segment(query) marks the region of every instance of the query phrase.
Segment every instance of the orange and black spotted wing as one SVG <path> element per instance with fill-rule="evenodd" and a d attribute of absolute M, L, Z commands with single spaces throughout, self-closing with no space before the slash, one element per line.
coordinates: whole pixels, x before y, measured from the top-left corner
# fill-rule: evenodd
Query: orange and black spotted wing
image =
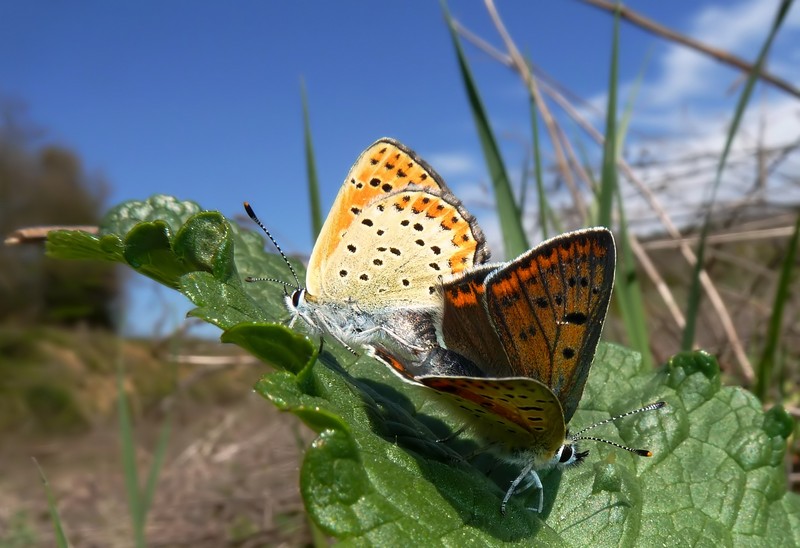
<path fill-rule="evenodd" d="M 542 383 L 530 378 L 491 378 L 448 376 L 444 377 L 421 376 L 418 381 L 444 395 L 454 403 L 455 409 L 465 415 L 478 435 L 488 443 L 508 453 L 524 452 L 548 461 L 565 441 L 566 429 L 559 401 L 553 393 Z"/>
<path fill-rule="evenodd" d="M 609 303 L 614 280 L 615 248 L 612 233 L 604 228 L 593 228 L 561 235 L 545 242 L 488 275 L 485 282 L 485 300 L 488 313 L 507 356 L 511 368 L 510 375 L 530 377 L 541 382 L 554 392 L 563 407 L 565 422 L 569 421 L 578 405 L 599 340 Z"/>
<path fill-rule="evenodd" d="M 343 237 L 356 222 L 366 207 L 379 199 L 409 188 L 424 189 L 444 197 L 446 201 L 461 210 L 460 202 L 449 190 L 440 176 L 413 151 L 397 141 L 384 137 L 371 145 L 362 153 L 351 168 L 339 192 L 320 232 L 309 261 L 306 287 L 313 296 L 321 293 L 320 280 L 314 277 L 328 271 L 330 258 L 334 255 L 334 250 L 342 244 Z M 483 263 L 489 257 L 482 233 L 471 215 L 462 209 L 463 214 L 470 226 L 471 234 L 475 238 L 474 263 Z"/>
<path fill-rule="evenodd" d="M 478 365 L 484 376 L 502 377 L 511 374 L 511 369 L 501 342 L 487 313 L 485 305 L 485 287 L 484 282 L 488 275 L 501 265 L 490 264 L 475 267 L 444 283 L 439 288 L 442 300 L 442 316 L 439 328 L 442 341 L 446 348 L 463 356 Z"/>

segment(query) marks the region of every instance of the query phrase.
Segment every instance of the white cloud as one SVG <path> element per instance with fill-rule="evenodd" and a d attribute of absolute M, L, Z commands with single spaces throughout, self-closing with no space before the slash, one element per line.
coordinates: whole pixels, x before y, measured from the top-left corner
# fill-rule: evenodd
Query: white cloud
<path fill-rule="evenodd" d="M 721 6 L 712 6 L 704 9 L 695 17 L 689 34 L 696 37 L 713 46 L 732 51 L 740 51 L 745 48 L 749 52 L 752 45 L 761 43 L 765 38 L 774 20 L 779 2 L 775 0 L 750 0 L 736 4 Z M 791 29 L 800 27 L 800 13 L 796 9 L 790 11 L 784 21 L 781 32 L 786 32 Z"/>
<path fill-rule="evenodd" d="M 744 58 L 749 61 L 753 61 L 767 35 L 775 16 L 778 4 L 777 0 L 749 0 L 738 3 L 706 7 L 697 13 L 682 32 L 706 44 Z M 712 93 L 722 98 L 730 85 L 738 76 L 735 70 L 705 55 L 678 44 L 670 44 L 665 53 L 657 63 L 658 77 L 646 86 L 641 95 L 655 106 L 674 105 Z M 800 10 L 794 9 L 787 16 L 778 36 L 785 41 L 800 28 Z M 797 49 L 792 47 L 783 52 L 777 49 L 772 50 L 773 62 L 781 64 L 782 55 L 791 58 L 797 55 Z"/>
<path fill-rule="evenodd" d="M 644 86 L 644 91 L 642 95 L 646 101 L 656 106 L 670 105 L 707 89 L 710 83 L 709 79 L 703 76 L 711 67 L 711 61 L 697 53 L 679 46 L 671 46 L 662 60 L 661 77 L 654 83 Z"/>
<path fill-rule="evenodd" d="M 627 157 L 634 160 L 642 156 L 658 162 L 638 170 L 638 174 L 656 192 L 664 207 L 675 216 L 696 211 L 699 203 L 706 199 L 744 81 L 737 71 L 679 45 L 669 45 L 655 64 L 656 76 L 642 86 L 632 123 L 632 130 L 637 128 L 659 137 L 648 139 L 637 138 L 632 132 L 626 144 Z M 800 140 L 800 101 L 767 85 L 761 85 L 751 97 L 732 149 L 718 199 L 736 201 L 752 190 L 757 170 L 754 148 L 786 145 Z M 755 59 L 771 26 L 777 7 L 777 0 L 748 0 L 743 2 L 707 7 L 699 11 L 682 31 L 706 43 L 751 61 Z M 790 81 L 799 74 L 796 64 L 798 49 L 795 45 L 800 24 L 800 11 L 794 9 L 787 17 L 770 56 L 770 70 Z M 654 217 L 647 206 L 631 192 L 631 218 L 638 211 L 642 219 Z M 775 178 L 767 184 L 774 189 L 779 184 Z"/>

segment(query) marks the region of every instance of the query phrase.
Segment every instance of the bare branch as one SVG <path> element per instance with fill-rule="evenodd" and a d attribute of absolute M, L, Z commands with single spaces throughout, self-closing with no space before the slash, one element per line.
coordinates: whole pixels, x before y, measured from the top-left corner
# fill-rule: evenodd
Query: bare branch
<path fill-rule="evenodd" d="M 85 226 L 81 225 L 71 226 L 63 226 L 58 225 L 54 226 L 42 226 L 17 229 L 7 236 L 4 241 L 4 245 L 17 245 L 29 243 L 37 243 L 46 239 L 49 232 L 60 230 L 77 230 L 87 232 L 93 234 L 97 234 L 100 229 L 96 226 Z"/>
<path fill-rule="evenodd" d="M 723 63 L 748 73 L 753 71 L 754 66 L 746 61 L 727 52 L 702 43 L 694 39 L 670 29 L 628 8 L 606 0 L 579 0 L 584 3 L 613 14 L 618 11 L 621 18 L 647 31 L 682 45 L 713 58 Z M 763 70 L 759 75 L 760 79 L 795 97 L 800 99 L 800 91 L 788 82 Z"/>

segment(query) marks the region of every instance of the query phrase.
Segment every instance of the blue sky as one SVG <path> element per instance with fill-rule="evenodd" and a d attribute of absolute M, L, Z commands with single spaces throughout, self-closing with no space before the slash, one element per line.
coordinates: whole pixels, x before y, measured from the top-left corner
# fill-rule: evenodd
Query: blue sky
<path fill-rule="evenodd" d="M 379 136 L 393 136 L 415 149 L 435 167 L 475 213 L 491 238 L 497 224 L 480 191 L 487 180 L 478 141 L 438 1 L 376 2 L 146 2 L 130 3 L 91 1 L 76 3 L 34 1 L 4 3 L 0 35 L 0 99 L 25 102 L 29 119 L 47 131 L 43 140 L 71 147 L 83 160 L 87 170 L 108 180 L 111 190 L 108 205 L 161 193 L 194 200 L 227 216 L 240 214 L 242 200 L 249 200 L 288 251 L 308 254 L 312 246 L 308 217 L 299 79 L 306 83 L 325 212 L 357 154 Z M 717 151 L 736 96 L 737 73 L 623 23 L 620 78 L 624 91 L 646 67 L 632 125 L 630 150 L 660 150 L 667 155 L 701 145 Z M 607 86 L 612 20 L 607 14 L 577 2 L 499 2 L 496 6 L 521 50 L 564 86 L 602 110 Z M 753 61 L 767 32 L 778 2 L 772 0 L 637 2 L 627 5 L 670 27 Z M 530 134 L 526 92 L 517 76 L 469 44 L 465 47 L 510 168 L 518 174 Z M 148 333 L 157 318 L 180 319 L 190 305 L 138 281 L 130 300 L 129 328 Z M 769 120 L 774 143 L 798 139 L 798 101 L 766 87 L 758 98 L 759 112 Z M 792 83 L 800 81 L 800 17 L 795 6 L 775 46 L 769 69 Z M 481 1 L 452 1 L 451 12 L 466 27 L 501 49 L 502 44 Z"/>

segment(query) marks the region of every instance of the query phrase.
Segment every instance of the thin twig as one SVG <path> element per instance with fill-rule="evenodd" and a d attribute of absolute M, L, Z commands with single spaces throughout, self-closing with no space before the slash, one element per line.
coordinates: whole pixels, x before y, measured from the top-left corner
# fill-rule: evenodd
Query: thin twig
<path fill-rule="evenodd" d="M 582 194 L 578 190 L 561 145 L 554 118 L 542 97 L 527 63 L 517 48 L 499 16 L 492 0 L 485 0 L 486 8 L 507 48 L 512 63 L 523 78 L 533 97 L 542 119 L 549 134 L 554 151 L 557 165 L 571 194 L 576 207 L 584 219 L 588 218 L 588 210 L 584 202 Z"/>
<path fill-rule="evenodd" d="M 54 225 L 50 226 L 42 226 L 23 228 L 15 230 L 6 237 L 4 241 L 5 245 L 17 245 L 31 243 L 37 243 L 45 240 L 49 232 L 61 230 L 77 230 L 87 232 L 93 234 L 97 234 L 100 229 L 96 226 L 74 225 Z"/>
<path fill-rule="evenodd" d="M 658 292 L 670 313 L 676 325 L 682 330 L 685 326 L 685 318 L 668 286 L 661 276 L 654 264 L 635 235 L 628 232 L 628 238 L 631 248 L 639 263 L 654 284 Z"/>
<path fill-rule="evenodd" d="M 618 12 L 621 18 L 647 31 L 687 47 L 747 73 L 751 73 L 754 68 L 752 64 L 723 50 L 718 49 L 670 29 L 628 8 L 616 3 L 605 0 L 579 0 L 582 2 L 613 14 Z M 800 99 L 800 91 L 787 81 L 762 70 L 759 75 L 760 79 Z"/>
<path fill-rule="evenodd" d="M 706 240 L 708 244 L 730 243 L 734 243 L 757 240 L 773 240 L 776 238 L 788 238 L 793 234 L 794 226 L 787 226 L 768 229 L 758 230 L 751 230 L 743 232 L 735 232 L 709 235 Z M 697 243 L 699 237 L 698 235 L 684 237 L 679 239 L 661 240 L 650 241 L 643 244 L 643 248 L 651 250 L 658 249 L 672 249 L 684 245 Z"/>

